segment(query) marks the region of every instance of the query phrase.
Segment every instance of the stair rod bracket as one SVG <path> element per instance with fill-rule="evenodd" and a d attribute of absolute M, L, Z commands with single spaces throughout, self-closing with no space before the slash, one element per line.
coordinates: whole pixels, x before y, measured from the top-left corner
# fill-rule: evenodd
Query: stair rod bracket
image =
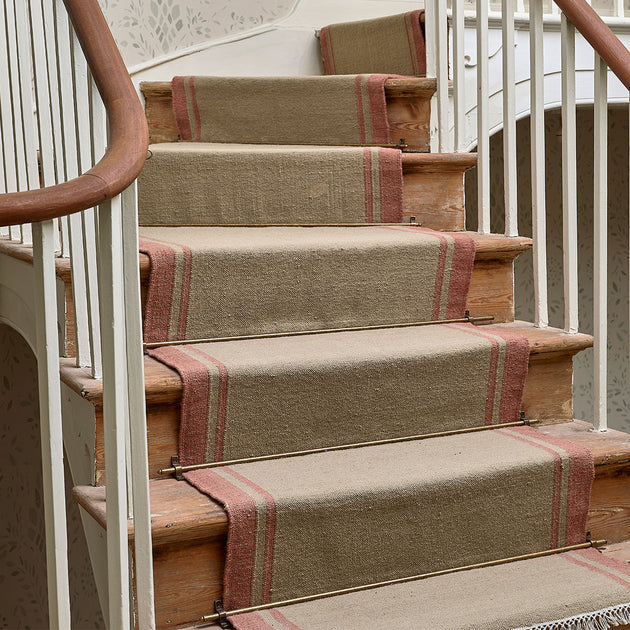
<path fill-rule="evenodd" d="M 179 481 L 184 480 L 183 473 L 183 469 L 180 463 L 179 455 L 172 455 L 171 458 L 171 468 L 173 476 Z"/>
<path fill-rule="evenodd" d="M 233 628 L 232 624 L 229 621 L 221 599 L 214 600 L 214 606 L 215 612 L 217 616 L 216 621 L 220 628 L 228 630 Z"/>

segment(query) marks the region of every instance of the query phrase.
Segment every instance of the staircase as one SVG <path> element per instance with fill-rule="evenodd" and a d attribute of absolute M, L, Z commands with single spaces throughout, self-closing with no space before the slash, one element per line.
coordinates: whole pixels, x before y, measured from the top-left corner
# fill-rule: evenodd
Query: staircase
<path fill-rule="evenodd" d="M 423 77 L 383 78 L 389 138 L 368 148 L 334 146 L 324 140 L 290 141 L 302 118 L 284 118 L 278 138 L 228 135 L 195 141 L 182 141 L 175 84 L 143 85 L 152 146 L 140 183 L 141 267 L 146 342 L 145 373 L 157 626 L 161 628 L 188 628 L 213 619 L 217 599 L 229 610 L 441 571 L 442 576 L 230 618 L 236 628 L 482 628 L 517 628 L 603 610 L 599 595 L 617 605 L 630 601 L 630 437 L 614 430 L 599 435 L 571 415 L 572 356 L 592 345 L 591 337 L 514 321 L 513 261 L 532 246 L 527 238 L 465 232 L 463 172 L 475 166 L 475 154 L 429 153 L 429 104 L 436 82 Z M 240 513 L 222 467 L 185 472 L 178 467 L 310 450 L 318 453 L 235 464 L 242 494 L 255 483 L 267 502 L 253 498 L 255 543 L 267 553 L 249 569 L 254 576 L 249 599 L 243 595 L 234 527 Z M 101 382 L 64 359 L 62 381 L 95 408 L 95 486 L 76 486 L 73 496 L 100 527 L 107 527 Z M 521 560 L 514 584 L 513 563 L 448 573 L 454 569 L 585 543 L 587 529 L 593 540 L 607 539 L 602 557 L 617 578 L 593 586 L 577 583 L 553 555 Z M 350 167 L 369 153 L 371 160 L 399 159 L 400 181 L 380 170 L 380 196 L 371 189 L 365 218 L 353 212 L 353 192 L 367 172 L 361 162 L 356 176 Z M 581 489 L 551 498 L 568 523 L 548 522 L 550 479 L 590 465 L 591 452 L 595 476 L 574 481 Z M 294 81 L 258 80 L 249 95 L 261 120 L 274 114 L 265 109 L 265 94 L 290 101 Z M 221 444 L 193 424 L 201 403 L 222 422 Z M 494 592 L 524 607 L 505 611 L 487 594 Z M 238 102 L 220 101 L 225 117 L 238 119 Z M 245 80 L 208 88 L 243 94 Z M 602 612 L 587 625 L 552 626 L 572 628 L 609 627 Z M 600 562 L 591 549 L 589 555 L 575 556 L 573 566 Z M 544 596 L 559 581 L 563 586 L 548 609 Z M 318 77 L 312 98 L 337 77 Z M 308 179 L 314 172 L 331 185 L 324 190 Z M 576 507 L 577 496 L 590 495 L 590 509 Z M 252 210 L 252 200 L 265 193 L 268 204 Z M 305 163 L 302 179 L 291 172 L 291 163 Z M 239 173 L 243 189 L 235 196 L 232 174 Z M 390 440 L 337 451 L 340 445 Z M 233 214 L 226 214 L 224 197 L 233 200 Z M 407 437 L 443 432 L 449 435 L 411 439 Z M 472 377 L 488 372 L 487 385 Z M 174 265 L 159 267 L 172 254 Z M 277 565 L 261 571 L 260 562 Z"/>

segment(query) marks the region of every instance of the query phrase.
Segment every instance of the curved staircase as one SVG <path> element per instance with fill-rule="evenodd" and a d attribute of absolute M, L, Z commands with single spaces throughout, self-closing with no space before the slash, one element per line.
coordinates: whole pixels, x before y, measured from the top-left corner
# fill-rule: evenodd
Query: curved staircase
<path fill-rule="evenodd" d="M 140 180 L 141 268 L 147 350 L 145 366 L 157 627 L 182 628 L 208 623 L 248 630 L 283 628 L 357 630 L 361 628 L 465 629 L 628 627 L 630 592 L 630 438 L 621 432 L 594 433 L 571 416 L 572 356 L 591 345 L 591 337 L 514 321 L 512 262 L 532 245 L 527 238 L 465 233 L 463 172 L 475 165 L 474 154 L 429 154 L 429 101 L 435 81 L 419 77 L 314 78 L 310 80 L 176 79 L 173 84 L 143 85 L 153 153 Z M 106 528 L 101 384 L 69 363 L 62 365 L 62 381 L 94 406 L 96 421 L 96 485 L 75 487 L 75 499 L 99 525 Z M 348 129 L 314 129 L 318 106 L 333 115 L 343 93 L 364 141 L 337 146 Z M 362 128 L 380 106 L 373 128 L 390 134 L 380 142 L 366 142 Z M 608 539 L 605 549 L 554 550 L 587 544 L 587 529 L 593 540 Z M 306 602 L 313 595 L 354 588 L 356 592 Z M 386 581 L 398 583 L 367 590 L 356 588 Z M 306 600 L 277 608 L 274 603 L 299 598 Z M 558 626 L 546 623 L 581 616 Z M 328 80 L 340 84 L 327 93 Z M 218 102 L 203 101 L 206 92 Z"/>

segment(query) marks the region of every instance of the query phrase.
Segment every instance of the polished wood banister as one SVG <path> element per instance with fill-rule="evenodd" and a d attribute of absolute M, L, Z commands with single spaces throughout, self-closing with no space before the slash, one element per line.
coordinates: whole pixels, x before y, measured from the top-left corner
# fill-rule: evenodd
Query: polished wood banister
<path fill-rule="evenodd" d="M 148 129 L 142 106 L 97 0 L 63 0 L 65 4 L 96 84 L 102 97 L 107 113 L 109 128 L 108 148 L 101 161 L 86 173 L 72 180 L 50 187 L 0 195 L 0 226 L 34 222 L 66 215 L 95 206 L 115 196 L 127 188 L 135 179 L 141 170 L 147 155 L 148 141 Z"/>
<path fill-rule="evenodd" d="M 630 52 L 619 39 L 604 22 L 594 9 L 584 0 L 554 0 L 556 4 L 586 40 L 605 62 L 612 71 L 620 80 L 626 88 L 630 89 Z"/>

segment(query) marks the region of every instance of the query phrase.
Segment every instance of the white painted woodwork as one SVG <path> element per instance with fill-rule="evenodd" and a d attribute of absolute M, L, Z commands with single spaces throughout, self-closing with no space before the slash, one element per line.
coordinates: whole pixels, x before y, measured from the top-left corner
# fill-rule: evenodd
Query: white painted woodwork
<path fill-rule="evenodd" d="M 503 69 L 503 119 L 504 123 L 503 136 L 504 184 L 505 231 L 506 236 L 518 236 L 517 195 L 516 127 L 515 64 L 514 51 L 515 47 L 514 26 L 515 0 L 502 0 L 502 7 L 503 27 L 502 31 Z"/>
<path fill-rule="evenodd" d="M 607 180 L 607 66 L 595 52 L 594 99 L 594 194 L 593 199 L 594 225 L 594 270 L 593 274 L 594 284 L 594 351 L 593 406 L 594 418 L 593 423 L 595 431 L 605 431 L 607 427 L 607 344 L 608 340 L 607 303 L 607 261 L 608 251 L 607 242 L 608 216 Z"/>
<path fill-rule="evenodd" d="M 108 566 L 109 626 L 118 630 L 130 630 L 130 602 L 127 522 L 127 469 L 126 454 L 127 432 L 127 384 L 124 299 L 123 294 L 122 244 L 121 225 L 122 221 L 121 200 L 120 195 L 99 207 L 99 247 L 100 315 L 103 367 L 103 421 L 107 498 L 107 544 Z"/>
<path fill-rule="evenodd" d="M 449 75 L 448 50 L 448 38 L 447 5 L 446 0 L 437 0 L 435 4 L 437 9 L 435 30 L 436 36 L 436 55 L 437 99 L 438 147 L 440 152 L 447 152 L 452 150 L 449 134 L 449 97 L 448 93 Z"/>
<path fill-rule="evenodd" d="M 545 173 L 544 84 L 543 23 L 542 0 L 531 0 L 530 5 L 530 60 L 531 78 L 530 82 L 531 98 L 531 160 L 533 256 L 535 303 L 535 324 L 539 327 L 548 327 L 548 321 L 546 230 Z"/>
<path fill-rule="evenodd" d="M 478 232 L 485 233 L 490 233 L 490 141 L 488 108 L 489 94 L 488 36 L 488 9 L 487 0 L 476 0 L 477 16 L 477 178 L 478 192 L 477 196 L 478 212 Z"/>
<path fill-rule="evenodd" d="M 567 333 L 577 333 L 579 324 L 578 301 L 578 242 L 577 219 L 577 177 L 576 114 L 575 63 L 575 28 L 563 15 L 562 20 L 562 143 L 563 203 L 563 264 L 564 286 L 564 328 Z"/>
<path fill-rule="evenodd" d="M 464 36 L 465 32 L 464 15 L 464 0 L 452 0 L 452 14 L 453 70 L 453 97 L 454 119 L 454 147 L 455 151 L 461 151 L 465 150 L 465 100 L 466 96 L 465 85 L 465 55 Z"/>
<path fill-rule="evenodd" d="M 146 405 L 144 393 L 144 368 L 139 269 L 137 185 L 135 183 L 122 194 L 124 223 L 123 228 L 124 295 L 127 349 L 129 422 L 131 449 L 130 465 L 133 491 L 134 544 L 137 612 L 137 623 L 140 628 L 150 630 L 155 629 L 155 618 L 150 497 L 149 498 Z"/>
<path fill-rule="evenodd" d="M 46 544 L 49 620 L 50 630 L 66 630 L 71 627 L 68 573 L 63 437 L 59 368 L 59 352 L 57 322 L 57 290 L 54 261 L 55 249 L 55 226 L 51 220 L 34 225 L 34 265 L 38 371 L 42 459 Z"/>

